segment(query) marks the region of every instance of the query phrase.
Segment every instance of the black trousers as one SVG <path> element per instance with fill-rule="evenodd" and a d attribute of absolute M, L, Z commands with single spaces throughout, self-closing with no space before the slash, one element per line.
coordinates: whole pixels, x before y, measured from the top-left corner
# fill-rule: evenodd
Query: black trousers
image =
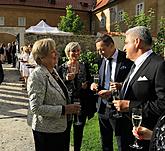
<path fill-rule="evenodd" d="M 76 122 L 76 116 L 74 117 L 74 121 L 68 121 L 68 123 L 66 131 L 67 138 L 66 141 L 66 149 L 67 147 L 66 151 L 69 151 L 70 141 L 70 134 L 72 126 L 73 124 L 73 133 L 74 147 L 74 151 L 79 151 L 81 150 L 81 146 L 83 137 L 83 132 L 86 121 L 87 116 L 84 114 L 79 117 L 79 118 L 82 123 L 81 125 L 75 125 L 74 122 Z"/>
<path fill-rule="evenodd" d="M 109 118 L 107 119 L 99 117 L 99 121 L 100 131 L 101 136 L 102 150 L 105 151 L 114 151 L 113 146 L 113 133 L 115 130 L 116 123 L 116 119 L 113 118 Z M 120 136 L 116 136 L 118 146 L 118 150 L 120 151 L 121 147 L 121 140 Z"/>
<path fill-rule="evenodd" d="M 65 141 L 64 143 L 65 137 L 66 137 L 64 132 L 60 133 L 47 133 L 35 131 L 33 129 L 33 133 L 35 145 L 35 151 L 65 151 Z"/>

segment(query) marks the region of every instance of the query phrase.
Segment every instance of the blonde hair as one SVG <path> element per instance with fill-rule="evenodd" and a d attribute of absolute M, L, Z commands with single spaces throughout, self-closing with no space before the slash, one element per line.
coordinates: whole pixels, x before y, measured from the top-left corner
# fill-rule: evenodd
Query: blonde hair
<path fill-rule="evenodd" d="M 23 52 L 29 53 L 29 48 L 27 46 L 23 46 Z"/>
<path fill-rule="evenodd" d="M 69 57 L 69 52 L 73 50 L 81 49 L 81 48 L 78 42 L 71 42 L 67 44 L 65 48 L 65 53 L 67 57 L 68 59 Z"/>
<path fill-rule="evenodd" d="M 37 64 L 41 64 L 41 59 L 46 57 L 52 50 L 56 49 L 56 45 L 54 40 L 50 38 L 44 38 L 46 39 L 42 39 L 35 42 L 32 49 L 32 53 L 33 57 Z"/>

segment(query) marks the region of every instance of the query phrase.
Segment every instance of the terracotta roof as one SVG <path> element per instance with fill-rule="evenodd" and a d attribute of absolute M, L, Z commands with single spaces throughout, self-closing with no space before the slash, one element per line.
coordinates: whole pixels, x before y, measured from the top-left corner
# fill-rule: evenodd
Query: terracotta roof
<path fill-rule="evenodd" d="M 67 5 L 71 4 L 73 8 L 73 9 L 85 11 L 90 11 L 93 7 L 93 0 L 79 0 L 81 1 L 75 0 L 56 0 L 54 4 L 49 3 L 48 0 L 0 0 L 0 5 L 8 5 L 13 6 L 11 5 L 20 6 L 18 5 L 22 6 L 37 7 L 54 8 L 58 8 L 65 9 Z"/>
<path fill-rule="evenodd" d="M 95 7 L 94 11 L 99 9 L 103 7 L 108 4 L 111 0 L 102 0 L 98 1 Z"/>

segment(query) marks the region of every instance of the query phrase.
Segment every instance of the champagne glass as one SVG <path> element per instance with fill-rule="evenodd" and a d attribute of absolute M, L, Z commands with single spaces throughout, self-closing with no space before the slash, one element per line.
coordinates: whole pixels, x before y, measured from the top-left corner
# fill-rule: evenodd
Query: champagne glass
<path fill-rule="evenodd" d="M 136 130 L 137 129 L 139 128 L 137 127 L 140 127 L 142 120 L 142 109 L 140 108 L 133 108 L 132 111 L 132 123 Z M 144 148 L 143 147 L 138 145 L 136 136 L 135 139 L 134 144 L 129 145 L 131 148 L 140 149 Z"/>
<path fill-rule="evenodd" d="M 111 93 L 113 100 L 119 100 L 119 90 L 115 89 L 111 91 Z M 117 118 L 121 118 L 122 116 L 122 114 L 118 111 L 116 109 L 116 113 L 113 114 L 113 117 Z"/>
<path fill-rule="evenodd" d="M 81 110 L 80 113 L 76 114 L 76 122 L 73 123 L 78 126 L 83 124 L 81 123 L 83 122 L 81 122 L 79 117 L 81 113 Z M 74 99 L 74 104 L 76 104 L 80 105 L 80 100 L 78 99 Z"/>
<path fill-rule="evenodd" d="M 98 86 L 99 80 L 99 76 L 100 75 L 96 74 L 94 76 L 94 84 L 95 82 Z M 96 91 L 95 95 L 97 95 L 98 89 L 96 89 Z"/>

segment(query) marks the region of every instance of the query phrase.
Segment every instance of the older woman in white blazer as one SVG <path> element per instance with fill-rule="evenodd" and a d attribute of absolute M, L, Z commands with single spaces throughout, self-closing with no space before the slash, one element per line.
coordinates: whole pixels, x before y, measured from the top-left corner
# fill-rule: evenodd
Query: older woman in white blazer
<path fill-rule="evenodd" d="M 34 59 L 38 65 L 31 74 L 28 79 L 27 87 L 29 99 L 29 106 L 28 119 L 32 120 L 27 122 L 31 125 L 33 133 L 36 151 L 52 151 L 56 150 L 65 151 L 65 141 L 66 133 L 65 131 L 67 127 L 67 120 L 68 114 L 78 114 L 80 110 L 80 105 L 73 104 L 69 104 L 70 102 L 68 91 L 65 85 L 54 68 L 57 63 L 58 57 L 54 40 L 49 38 L 47 39 L 42 39 L 35 42 L 33 46 L 32 52 Z"/>

